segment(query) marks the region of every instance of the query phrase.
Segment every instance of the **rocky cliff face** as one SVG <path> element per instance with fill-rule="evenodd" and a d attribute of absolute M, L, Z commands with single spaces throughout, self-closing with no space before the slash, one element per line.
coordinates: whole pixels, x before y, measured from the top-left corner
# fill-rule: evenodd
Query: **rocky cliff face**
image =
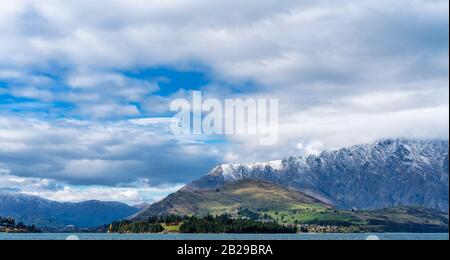
<path fill-rule="evenodd" d="M 219 166 L 206 176 L 184 188 L 190 190 L 203 190 L 214 189 L 226 183 L 232 182 L 243 179 L 258 179 L 270 181 L 298 190 L 341 208 L 371 209 L 384 208 L 401 205 L 406 206 L 423 206 L 449 212 L 449 141 L 424 141 L 399 139 L 401 140 L 384 140 L 368 145 L 359 145 L 334 151 L 325 151 L 319 155 L 310 156 L 306 158 L 298 157 L 292 157 L 281 161 L 244 165 L 239 164 Z"/>

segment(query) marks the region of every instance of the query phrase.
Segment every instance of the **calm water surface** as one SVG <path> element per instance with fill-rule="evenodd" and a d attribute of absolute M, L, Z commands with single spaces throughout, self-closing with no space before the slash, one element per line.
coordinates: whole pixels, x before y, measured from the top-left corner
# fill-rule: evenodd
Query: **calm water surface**
<path fill-rule="evenodd" d="M 266 235 L 268 234 L 170 234 L 166 235 L 158 234 L 87 234 L 89 233 L 79 234 L 11 234 L 0 233 L 0 240 L 65 240 L 69 239 L 90 240 L 365 240 L 369 239 L 392 240 L 449 240 L 449 233 L 441 234 L 274 234 Z"/>

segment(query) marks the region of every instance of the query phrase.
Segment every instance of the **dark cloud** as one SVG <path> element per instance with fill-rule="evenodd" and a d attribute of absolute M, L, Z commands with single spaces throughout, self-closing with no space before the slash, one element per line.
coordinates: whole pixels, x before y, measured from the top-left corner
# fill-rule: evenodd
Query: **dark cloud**
<path fill-rule="evenodd" d="M 0 139 L 0 161 L 7 170 L 14 176 L 51 179 L 78 185 L 105 185 L 116 186 L 122 183 L 130 183 L 140 179 L 148 179 L 154 185 L 161 183 L 185 183 L 205 174 L 215 165 L 219 162 L 219 154 L 210 152 L 210 147 L 204 144 L 179 140 L 166 131 L 151 126 L 144 126 L 122 123 L 104 125 L 92 123 L 74 122 L 67 122 L 51 123 L 13 118 L 4 118 L 0 123 L 1 134 Z"/>

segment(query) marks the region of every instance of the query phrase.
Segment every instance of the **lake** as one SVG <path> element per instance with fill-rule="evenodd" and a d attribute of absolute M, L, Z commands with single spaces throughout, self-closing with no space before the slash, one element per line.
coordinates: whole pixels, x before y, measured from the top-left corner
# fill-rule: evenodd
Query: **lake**
<path fill-rule="evenodd" d="M 50 234 L 46 233 L 40 234 L 12 234 L 0 233 L 0 240 L 86 240 L 369 240 L 418 240 L 449 240 L 449 233 L 437 234 L 395 234 L 391 233 L 381 234 L 169 234 L 165 235 L 161 234 L 95 234 L 91 233 L 75 234 Z"/>

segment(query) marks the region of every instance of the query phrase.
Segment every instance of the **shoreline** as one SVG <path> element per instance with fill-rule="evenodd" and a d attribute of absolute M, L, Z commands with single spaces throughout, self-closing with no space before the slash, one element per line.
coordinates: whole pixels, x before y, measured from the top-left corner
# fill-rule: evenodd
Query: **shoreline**
<path fill-rule="evenodd" d="M 298 241 L 311 240 L 445 240 L 449 240 L 449 233 L 387 233 L 333 234 L 314 233 L 290 234 L 169 234 L 165 235 L 159 234 L 142 234 L 92 233 L 42 233 L 38 234 L 34 233 L 0 233 L 0 241 L 3 240 L 139 240 L 152 240 L 156 241 L 160 240 L 177 241 L 197 241 L 201 240 L 206 241 L 265 241 L 288 240 Z"/>

